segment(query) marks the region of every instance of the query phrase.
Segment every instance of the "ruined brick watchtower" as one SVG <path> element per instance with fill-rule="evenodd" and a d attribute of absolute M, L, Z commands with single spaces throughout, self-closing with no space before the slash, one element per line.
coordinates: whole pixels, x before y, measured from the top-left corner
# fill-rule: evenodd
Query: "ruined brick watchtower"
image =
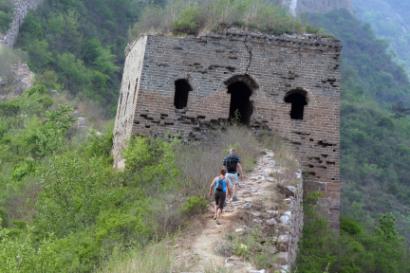
<path fill-rule="evenodd" d="M 208 34 L 204 36 L 182 38 L 158 35 L 143 36 L 131 46 L 126 60 L 115 124 L 113 153 L 116 167 L 123 166 L 121 152 L 132 135 L 144 135 L 153 136 L 167 134 L 178 134 L 187 139 L 201 139 L 205 132 L 232 118 L 237 118 L 243 123 L 253 128 L 269 128 L 284 138 L 294 147 L 303 167 L 304 188 L 306 192 L 318 191 L 322 192 L 321 204 L 334 226 L 338 225 L 340 201 L 339 149 L 340 85 L 339 59 L 341 47 L 337 40 L 309 35 L 292 35 L 272 36 L 256 33 L 247 33 L 231 31 L 223 34 Z"/>

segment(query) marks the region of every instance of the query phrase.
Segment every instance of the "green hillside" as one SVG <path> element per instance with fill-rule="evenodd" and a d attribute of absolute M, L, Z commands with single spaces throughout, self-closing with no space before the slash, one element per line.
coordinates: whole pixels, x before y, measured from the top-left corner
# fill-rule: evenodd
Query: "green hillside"
<path fill-rule="evenodd" d="M 10 0 L 0 0 L 0 33 L 5 32 L 8 28 L 11 21 L 13 12 L 13 8 L 12 4 Z"/>
<path fill-rule="evenodd" d="M 410 2 L 401 0 L 355 0 L 353 2 L 355 14 L 363 21 L 368 23 L 379 37 L 385 39 L 389 44 L 389 49 L 393 52 L 394 58 L 398 63 L 403 65 L 410 74 Z"/>
<path fill-rule="evenodd" d="M 83 1 L 79 0 L 67 1 L 60 1 L 46 0 L 38 9 L 27 17 L 23 26 L 16 46 L 28 52 L 30 68 L 40 76 L 49 86 L 53 87 L 53 83 L 58 83 L 62 85 L 63 89 L 68 90 L 71 94 L 97 102 L 102 106 L 108 107 L 107 116 L 113 116 L 117 97 L 119 83 L 121 76 L 124 56 L 123 52 L 128 40 L 128 29 L 136 20 L 143 6 L 143 2 L 134 0 L 97 0 Z"/>
<path fill-rule="evenodd" d="M 410 117 L 402 113 L 392 110 L 399 104 L 409 105 L 410 87 L 409 81 L 404 72 L 398 65 L 394 63 L 387 53 L 385 43 L 377 39 L 368 27 L 346 12 L 335 12 L 325 15 L 310 15 L 306 17 L 310 23 L 322 27 L 342 40 L 344 46 L 342 62 L 343 89 L 342 104 L 342 175 L 344 183 L 343 202 L 343 209 L 345 214 L 354 215 L 359 207 L 363 214 L 374 216 L 382 212 L 392 212 L 397 215 L 403 232 L 410 238 L 410 171 L 408 167 L 410 163 Z M 364 215 L 356 215 L 360 218 Z"/>
<path fill-rule="evenodd" d="M 141 18 L 142 10 L 148 1 L 162 5 L 164 1 L 110 0 L 46 0 L 38 10 L 30 14 L 23 26 L 17 47 L 27 52 L 30 67 L 37 73 L 37 85 L 17 98 L 0 103 L 0 272 L 95 272 L 112 258 L 135 252 L 179 229 L 190 217 L 204 210 L 204 177 L 188 171 L 207 167 L 200 173 L 209 173 L 220 165 L 218 159 L 227 147 L 235 143 L 250 163 L 256 158 L 258 141 L 245 129 L 235 129 L 211 146 L 181 147 L 178 142 L 170 143 L 142 138 L 133 139 L 125 155 L 128 167 L 123 173 L 113 170 L 110 152 L 112 145 L 112 129 L 109 125 L 104 133 L 93 132 L 85 139 L 77 135 L 72 107 L 62 103 L 61 94 L 69 93 L 75 97 L 98 102 L 110 118 L 114 115 L 125 47 L 129 36 L 142 29 L 148 21 L 163 22 L 161 15 L 169 15 L 169 9 L 152 7 Z M 378 40 L 368 27 L 347 13 L 335 12 L 325 15 L 309 15 L 304 19 L 340 38 L 344 45 L 343 63 L 342 140 L 343 214 L 341 237 L 336 237 L 314 210 L 315 196 L 308 196 L 306 204 L 306 224 L 298 265 L 301 273 L 335 272 L 340 273 L 409 273 L 407 248 L 395 227 L 397 218 L 401 233 L 410 238 L 410 118 L 402 108 L 410 103 L 410 83 L 403 70 L 393 62 L 387 51 L 386 43 Z M 264 0 L 257 1 L 263 18 L 256 16 L 249 20 L 239 20 L 244 14 L 251 15 L 252 0 L 215 0 L 219 7 L 214 14 L 230 15 L 231 24 L 254 29 L 256 20 L 272 33 L 315 30 L 293 20 L 277 7 L 264 8 Z M 205 26 L 197 18 L 203 10 L 194 5 L 184 5 L 174 14 L 172 27 L 164 29 L 177 33 L 195 31 Z M 196 165 L 186 168 L 186 161 Z M 265 14 L 278 16 L 266 18 Z"/>

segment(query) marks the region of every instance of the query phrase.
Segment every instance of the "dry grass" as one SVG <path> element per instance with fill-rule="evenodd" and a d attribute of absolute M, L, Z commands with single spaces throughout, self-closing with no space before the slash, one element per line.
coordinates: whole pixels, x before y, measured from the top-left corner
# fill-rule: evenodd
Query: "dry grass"
<path fill-rule="evenodd" d="M 180 145 L 176 148 L 177 162 L 178 167 L 182 170 L 182 178 L 184 181 L 184 194 L 189 196 L 194 195 L 206 196 L 211 182 L 214 177 L 218 175 L 219 171 L 222 167 L 224 157 L 228 154 L 229 148 L 235 148 L 241 159 L 244 170 L 252 170 L 262 150 L 260 145 L 254 134 L 246 127 L 233 126 L 224 131 L 215 133 L 208 142 L 186 145 Z"/>
<path fill-rule="evenodd" d="M 172 247 L 172 240 L 166 238 L 165 240 L 148 246 L 142 250 L 137 250 L 126 255 L 118 253 L 107 263 L 103 267 L 102 269 L 94 271 L 97 273 L 163 273 L 186 272 L 190 271 L 186 268 L 182 268 L 175 265 L 176 254 Z M 210 265 L 206 268 L 204 273 L 234 273 L 226 268 Z"/>
<path fill-rule="evenodd" d="M 105 265 L 104 269 L 95 272 L 104 273 L 134 273 L 138 272 L 151 273 L 169 273 L 173 272 L 172 253 L 172 248 L 168 245 L 166 239 L 165 241 L 155 244 L 151 245 L 147 247 L 142 251 L 141 250 L 133 252 L 126 256 L 122 255 L 119 253 L 111 259 L 109 263 Z"/>
<path fill-rule="evenodd" d="M 300 164 L 293 150 L 288 143 L 276 134 L 266 132 L 258 136 L 258 140 L 264 148 L 274 151 L 275 155 L 275 159 L 280 171 L 272 173 L 272 177 L 277 180 L 281 184 L 286 181 L 288 183 L 294 181 L 295 173 L 299 171 L 301 168 Z"/>

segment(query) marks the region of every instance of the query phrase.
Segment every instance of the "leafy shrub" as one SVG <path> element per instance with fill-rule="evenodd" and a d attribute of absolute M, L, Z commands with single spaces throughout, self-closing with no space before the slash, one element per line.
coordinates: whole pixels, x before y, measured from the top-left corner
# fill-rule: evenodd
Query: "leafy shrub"
<path fill-rule="evenodd" d="M 15 115 L 19 113 L 20 108 L 19 106 L 9 102 L 1 102 L 0 107 L 0 114 L 3 115 L 8 116 Z"/>
<path fill-rule="evenodd" d="M 195 5 L 191 5 L 193 6 L 188 6 L 187 8 L 183 9 L 179 15 L 172 24 L 172 26 L 173 32 L 177 33 L 196 34 L 198 31 L 200 25 L 199 24 L 198 19 L 200 19 L 200 13 L 199 6 Z"/>
<path fill-rule="evenodd" d="M 96 225 L 96 239 L 104 243 L 105 247 L 109 246 L 114 247 L 117 245 L 123 245 L 127 246 L 138 243 L 138 245 L 144 245 L 148 242 L 152 235 L 153 231 L 149 224 L 148 226 L 146 220 L 149 217 L 146 202 L 138 202 L 136 209 L 120 212 L 118 210 L 108 211 L 103 211 L 99 214 Z"/>
<path fill-rule="evenodd" d="M 302 239 L 300 243 L 300 253 L 298 259 L 297 268 L 296 272 L 311 273 L 321 272 L 350 273 L 373 272 L 387 273 L 392 272 L 403 273 L 408 272 L 409 268 L 408 263 L 409 254 L 403 239 L 397 232 L 395 228 L 395 218 L 391 215 L 382 215 L 379 219 L 378 224 L 372 229 L 365 229 L 362 224 L 351 219 L 342 218 L 341 223 L 341 231 L 340 236 L 336 235 L 334 230 L 329 227 L 327 221 L 317 213 L 317 208 L 312 197 L 310 203 L 305 203 L 305 222 Z"/>
<path fill-rule="evenodd" d="M 192 215 L 202 213 L 207 209 L 208 205 L 208 204 L 207 200 L 202 197 L 198 196 L 191 196 L 193 197 L 189 197 L 182 206 L 182 212 L 187 215 Z"/>

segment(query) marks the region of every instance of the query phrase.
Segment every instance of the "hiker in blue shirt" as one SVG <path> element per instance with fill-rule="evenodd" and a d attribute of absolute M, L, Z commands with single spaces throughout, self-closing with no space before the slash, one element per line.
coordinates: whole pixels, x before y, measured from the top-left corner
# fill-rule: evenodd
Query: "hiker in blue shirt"
<path fill-rule="evenodd" d="M 222 213 L 224 206 L 227 194 L 228 194 L 229 197 L 231 194 L 231 188 L 229 184 L 226 180 L 225 177 L 226 172 L 225 169 L 221 169 L 220 174 L 219 176 L 215 177 L 215 178 L 211 184 L 209 194 L 210 198 L 214 192 L 215 202 L 215 211 L 214 220 L 216 220 L 217 224 L 221 224 L 218 221 Z"/>
<path fill-rule="evenodd" d="M 230 149 L 229 154 L 229 155 L 224 158 L 223 164 L 227 172 L 226 177 L 226 178 L 229 182 L 230 185 L 233 190 L 232 197 L 232 201 L 237 201 L 236 193 L 239 186 L 239 179 L 244 179 L 244 176 L 239 156 L 236 153 L 234 149 Z"/>

